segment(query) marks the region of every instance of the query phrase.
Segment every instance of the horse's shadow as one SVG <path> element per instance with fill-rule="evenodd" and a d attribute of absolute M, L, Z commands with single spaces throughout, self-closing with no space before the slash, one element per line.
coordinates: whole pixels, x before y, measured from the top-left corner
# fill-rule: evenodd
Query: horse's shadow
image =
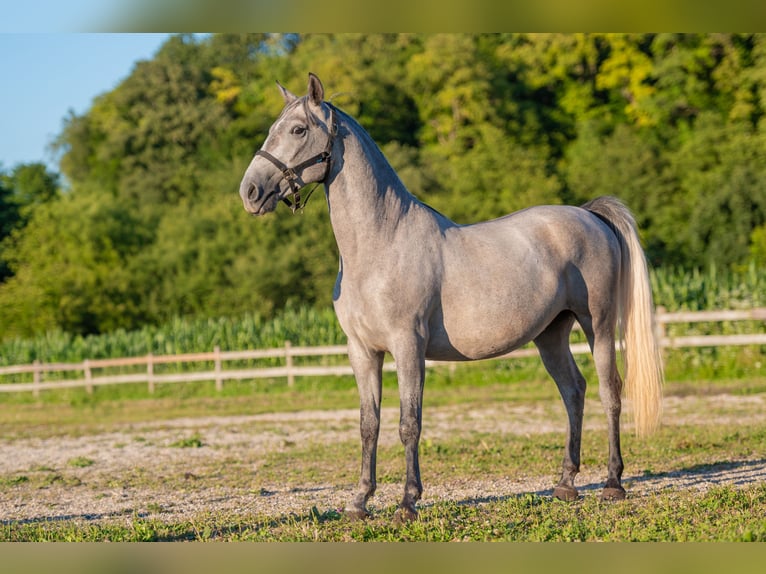
<path fill-rule="evenodd" d="M 624 477 L 623 481 L 627 488 L 629 497 L 649 496 L 653 493 L 648 491 L 652 485 L 656 485 L 655 491 L 669 487 L 684 489 L 726 485 L 741 486 L 766 482 L 766 459 L 741 461 L 724 461 L 695 465 L 677 470 L 659 473 L 645 472 L 641 475 Z M 501 502 L 533 494 L 542 497 L 549 497 L 553 495 L 553 487 L 527 493 L 505 495 L 492 495 L 468 498 L 458 501 L 457 504 L 469 506 L 492 502 Z M 602 482 L 593 482 L 576 486 L 582 496 L 598 492 L 604 487 Z M 635 488 L 641 486 L 637 494 L 631 494 L 631 487 Z M 436 501 L 423 506 L 435 505 Z"/>

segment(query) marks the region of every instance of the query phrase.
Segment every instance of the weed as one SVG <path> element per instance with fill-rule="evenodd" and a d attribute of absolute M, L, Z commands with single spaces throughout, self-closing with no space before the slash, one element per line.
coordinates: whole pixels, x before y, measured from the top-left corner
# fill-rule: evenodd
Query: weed
<path fill-rule="evenodd" d="M 194 434 L 192 436 L 180 439 L 170 444 L 171 447 L 178 448 L 200 448 L 204 446 L 203 440 L 200 435 Z"/>
<path fill-rule="evenodd" d="M 84 468 L 92 466 L 96 462 L 89 458 L 80 456 L 82 457 L 77 457 L 70 459 L 67 463 L 68 466 L 79 468 Z"/>
<path fill-rule="evenodd" d="M 11 486 L 23 484 L 29 482 L 29 478 L 25 475 L 16 475 L 14 476 L 0 477 L 0 486 Z"/>

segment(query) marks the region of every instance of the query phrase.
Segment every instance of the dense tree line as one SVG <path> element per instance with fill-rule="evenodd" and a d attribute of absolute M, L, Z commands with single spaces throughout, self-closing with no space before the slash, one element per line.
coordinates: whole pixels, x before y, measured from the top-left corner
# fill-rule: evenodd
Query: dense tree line
<path fill-rule="evenodd" d="M 413 193 L 460 223 L 470 223 L 540 203 L 581 203 L 603 193 L 622 197 L 637 215 L 651 262 L 657 266 L 733 267 L 766 262 L 766 36 L 755 34 L 690 34 L 312 35 L 224 35 L 171 37 L 151 60 L 139 62 L 120 86 L 96 99 L 86 114 L 69 116 L 58 139 L 60 177 L 38 163 L 0 171 L 0 337 L 38 333 L 57 328 L 77 333 L 94 333 L 158 322 L 174 316 L 225 316 L 253 310 L 267 315 L 290 301 L 328 305 L 337 266 L 334 242 L 321 195 L 311 201 L 303 215 L 280 214 L 255 221 L 244 214 L 237 194 L 239 179 L 283 104 L 274 80 L 302 95 L 308 70 L 319 74 L 334 102 L 354 116 L 373 136 Z"/>

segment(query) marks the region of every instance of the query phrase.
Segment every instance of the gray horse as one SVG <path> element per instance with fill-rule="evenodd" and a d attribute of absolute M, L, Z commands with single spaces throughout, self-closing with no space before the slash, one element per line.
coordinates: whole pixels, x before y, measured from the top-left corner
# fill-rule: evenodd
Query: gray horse
<path fill-rule="evenodd" d="M 418 456 L 426 359 L 458 361 L 494 358 L 533 340 L 562 397 L 569 420 L 561 478 L 553 492 L 559 499 L 574 500 L 579 496 L 573 482 L 579 470 L 582 425 L 586 383 L 569 350 L 569 335 L 575 320 L 582 326 L 594 358 L 602 404 L 606 412 L 609 444 L 608 474 L 601 498 L 612 500 L 626 497 L 621 482 L 623 463 L 620 448 L 621 379 L 616 366 L 615 338 L 618 334 L 625 352 L 627 397 L 632 403 L 637 434 L 642 435 L 656 429 L 660 419 L 662 367 L 654 332 L 653 308 L 646 263 L 631 212 L 614 198 L 600 197 L 583 206 L 537 206 L 490 221 L 471 225 L 458 225 L 411 195 L 372 139 L 355 120 L 324 100 L 324 88 L 317 77 L 309 73 L 308 94 L 300 99 L 278 84 L 286 104 L 241 180 L 240 193 L 246 211 L 256 216 L 273 211 L 281 199 L 294 209 L 302 207 L 301 189 L 311 182 L 323 182 L 340 257 L 340 267 L 333 295 L 338 320 L 348 338 L 348 353 L 359 390 L 362 461 L 358 490 L 344 511 L 352 517 L 368 517 L 367 502 L 376 490 L 376 456 L 380 417 L 382 366 L 385 352 L 391 353 L 396 364 L 400 401 L 399 434 L 406 454 L 406 483 L 396 520 L 416 519 L 416 504 L 422 493 Z"/>

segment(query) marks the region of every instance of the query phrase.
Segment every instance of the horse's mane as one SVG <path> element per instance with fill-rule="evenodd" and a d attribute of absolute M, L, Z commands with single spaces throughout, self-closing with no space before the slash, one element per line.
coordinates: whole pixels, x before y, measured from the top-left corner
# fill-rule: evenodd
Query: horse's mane
<path fill-rule="evenodd" d="M 351 126 L 353 132 L 356 137 L 363 141 L 364 147 L 377 155 L 390 172 L 393 180 L 398 184 L 397 189 L 401 196 L 405 197 L 412 202 L 420 205 L 435 213 L 439 217 L 449 221 L 449 219 L 433 207 L 423 202 L 410 192 L 376 142 L 363 126 L 352 116 L 328 101 L 323 102 L 333 109 L 338 117 Z"/>

